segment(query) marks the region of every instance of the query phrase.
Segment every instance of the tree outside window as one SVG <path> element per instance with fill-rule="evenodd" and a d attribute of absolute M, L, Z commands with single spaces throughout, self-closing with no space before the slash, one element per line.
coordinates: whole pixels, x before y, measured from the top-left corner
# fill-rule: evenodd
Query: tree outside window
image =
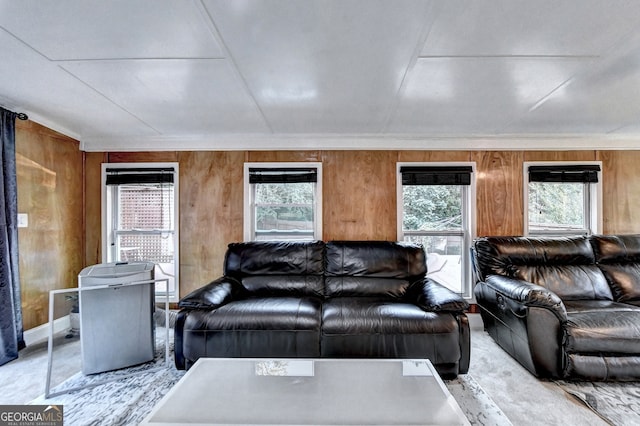
<path fill-rule="evenodd" d="M 545 163 L 529 162 L 524 164 L 525 189 L 525 221 L 527 235 L 555 236 L 572 235 L 588 235 L 598 231 L 600 227 L 601 194 L 600 181 L 601 167 L 599 162 L 587 162 L 583 163 L 571 162 L 551 162 Z"/>
<path fill-rule="evenodd" d="M 257 239 L 271 239 L 279 235 L 297 233 L 301 237 L 313 238 L 314 224 L 314 183 L 271 183 L 255 184 L 255 229 Z"/>
<path fill-rule="evenodd" d="M 468 165 L 422 163 L 399 165 L 401 188 L 399 194 L 401 201 L 399 239 L 422 244 L 427 254 L 427 276 L 454 291 L 467 297 L 471 297 L 471 286 L 470 267 L 467 254 L 472 236 L 473 211 L 471 207 L 472 179 L 473 167 Z"/>
<path fill-rule="evenodd" d="M 322 231 L 321 215 L 322 173 L 321 163 L 245 163 L 244 177 L 245 181 L 244 235 L 246 241 L 265 240 L 304 240 L 321 239 Z"/>

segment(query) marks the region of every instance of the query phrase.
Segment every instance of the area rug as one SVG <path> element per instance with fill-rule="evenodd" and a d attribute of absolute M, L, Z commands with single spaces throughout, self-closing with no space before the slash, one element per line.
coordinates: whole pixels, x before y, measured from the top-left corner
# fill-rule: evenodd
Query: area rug
<path fill-rule="evenodd" d="M 64 425 L 137 425 L 144 419 L 155 405 L 185 373 L 176 369 L 171 359 L 168 367 L 165 363 L 164 346 L 157 346 L 155 361 L 124 369 L 87 376 L 79 372 L 52 389 L 54 396 L 47 398 L 43 395 L 29 403 L 33 405 L 62 405 L 64 409 Z M 77 389 L 81 389 L 64 393 L 66 389 Z"/>
<path fill-rule="evenodd" d="M 172 358 L 167 366 L 165 362 L 164 327 L 160 326 L 156 331 L 156 355 L 154 361 L 133 367 L 87 376 L 79 372 L 51 389 L 52 398 L 41 396 L 29 403 L 40 405 L 62 405 L 64 409 L 64 424 L 70 426 L 97 425 L 137 425 L 150 413 L 152 409 L 183 376 L 185 371 L 177 370 Z M 510 426 L 511 422 L 471 375 L 467 374 L 444 382 L 472 425 Z M 173 353 L 173 332 L 168 335 L 171 358 Z"/>
<path fill-rule="evenodd" d="M 470 374 L 458 376 L 456 379 L 444 381 L 449 391 L 453 396 L 472 425 L 503 426 L 513 425 L 508 418 Z"/>
<path fill-rule="evenodd" d="M 172 366 L 163 370 L 140 374 L 47 399 L 42 396 L 30 403 L 41 405 L 63 405 L 65 425 L 137 425 L 149 414 L 151 410 L 168 391 L 183 375 L 185 371 L 179 371 Z M 460 406 L 472 425 L 511 425 L 508 419 L 471 376 L 466 375 L 444 382 Z M 55 389 L 58 389 L 66 386 L 72 388 L 132 371 L 119 371 L 99 374 L 89 377 L 77 374 Z M 138 372 L 148 369 L 155 369 L 154 362 L 144 366 L 134 367 Z"/>
<path fill-rule="evenodd" d="M 608 423 L 615 426 L 640 425 L 640 382 L 584 382 L 556 381 L 555 383 L 565 391 L 583 403 Z"/>

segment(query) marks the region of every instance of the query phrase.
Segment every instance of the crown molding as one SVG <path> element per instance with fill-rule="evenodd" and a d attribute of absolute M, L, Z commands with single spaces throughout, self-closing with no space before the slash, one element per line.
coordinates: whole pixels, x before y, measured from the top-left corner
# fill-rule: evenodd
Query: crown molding
<path fill-rule="evenodd" d="M 300 150 L 483 150 L 640 150 L 640 135 L 535 135 L 461 136 L 353 135 L 215 135 L 217 136 L 125 137 L 92 137 L 80 139 L 80 148 L 85 151 L 93 152 L 116 151 L 225 151 Z"/>

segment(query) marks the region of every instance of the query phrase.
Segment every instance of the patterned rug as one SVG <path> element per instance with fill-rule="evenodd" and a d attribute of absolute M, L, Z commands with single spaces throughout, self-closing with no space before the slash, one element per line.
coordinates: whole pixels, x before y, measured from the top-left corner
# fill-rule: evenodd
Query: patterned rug
<path fill-rule="evenodd" d="M 501 426 L 508 426 L 512 425 L 508 418 L 470 374 L 458 376 L 456 379 L 444 381 L 449 391 L 453 396 L 472 425 Z"/>
<path fill-rule="evenodd" d="M 79 372 L 51 390 L 52 397 L 46 399 L 44 395 L 30 402 L 31 405 L 64 405 L 64 425 L 137 425 L 142 421 L 155 405 L 185 373 L 176 369 L 171 359 L 168 367 L 165 363 L 165 350 L 163 345 L 157 345 L 155 361 L 124 369 L 87 376 Z M 65 393 L 65 390 L 81 388 Z M 174 348 L 170 347 L 171 354 Z"/>
<path fill-rule="evenodd" d="M 582 382 L 556 381 L 555 383 L 559 386 L 566 392 L 573 396 L 583 403 L 609 424 L 617 426 L 635 426 L 640 425 L 640 382 Z"/>
<path fill-rule="evenodd" d="M 173 360 L 173 325 L 176 315 L 170 311 L 169 348 L 170 360 L 167 366 L 165 359 L 165 350 L 164 339 L 166 335 L 164 310 L 156 313 L 156 353 L 154 361 L 124 369 L 86 376 L 79 372 L 58 385 L 52 384 L 50 391 L 51 397 L 42 396 L 29 403 L 33 405 L 64 405 L 64 424 L 69 426 L 130 425 L 138 425 L 150 413 L 152 409 L 182 377 L 186 372 L 176 369 Z M 444 382 L 472 425 L 510 426 L 511 422 L 471 375 L 467 374 Z"/>
<path fill-rule="evenodd" d="M 61 394 L 48 399 L 42 396 L 30 403 L 40 405 L 63 405 L 65 425 L 73 426 L 93 425 L 137 425 L 149 414 L 151 410 L 176 382 L 184 375 L 184 371 L 178 371 L 172 363 L 169 367 L 157 370 L 164 362 L 163 354 L 153 362 L 131 368 L 88 376 L 78 373 L 51 391 L 56 392 L 110 380 L 106 383 L 84 389 Z M 444 381 L 472 425 L 483 425 L 508 426 L 512 424 L 491 399 L 470 375 L 463 375 L 454 380 Z M 131 373 L 141 373 L 123 378 L 117 379 Z"/>

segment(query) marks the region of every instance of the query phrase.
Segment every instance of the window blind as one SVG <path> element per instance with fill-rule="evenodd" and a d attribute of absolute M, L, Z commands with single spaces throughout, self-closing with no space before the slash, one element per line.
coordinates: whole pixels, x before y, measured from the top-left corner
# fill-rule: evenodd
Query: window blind
<path fill-rule="evenodd" d="M 403 185 L 471 185 L 472 166 L 402 166 L 400 170 Z"/>
<path fill-rule="evenodd" d="M 142 184 L 173 184 L 174 182 L 175 169 L 172 167 L 168 167 L 164 168 L 106 168 L 106 185 Z"/>
<path fill-rule="evenodd" d="M 529 178 L 529 182 L 547 182 L 570 183 L 594 183 L 598 182 L 598 173 L 600 170 L 600 165 L 560 165 L 556 166 L 531 166 L 528 168 Z"/>
<path fill-rule="evenodd" d="M 262 183 L 292 183 L 317 182 L 317 170 L 314 168 L 249 168 L 249 183 L 253 184 Z"/>

